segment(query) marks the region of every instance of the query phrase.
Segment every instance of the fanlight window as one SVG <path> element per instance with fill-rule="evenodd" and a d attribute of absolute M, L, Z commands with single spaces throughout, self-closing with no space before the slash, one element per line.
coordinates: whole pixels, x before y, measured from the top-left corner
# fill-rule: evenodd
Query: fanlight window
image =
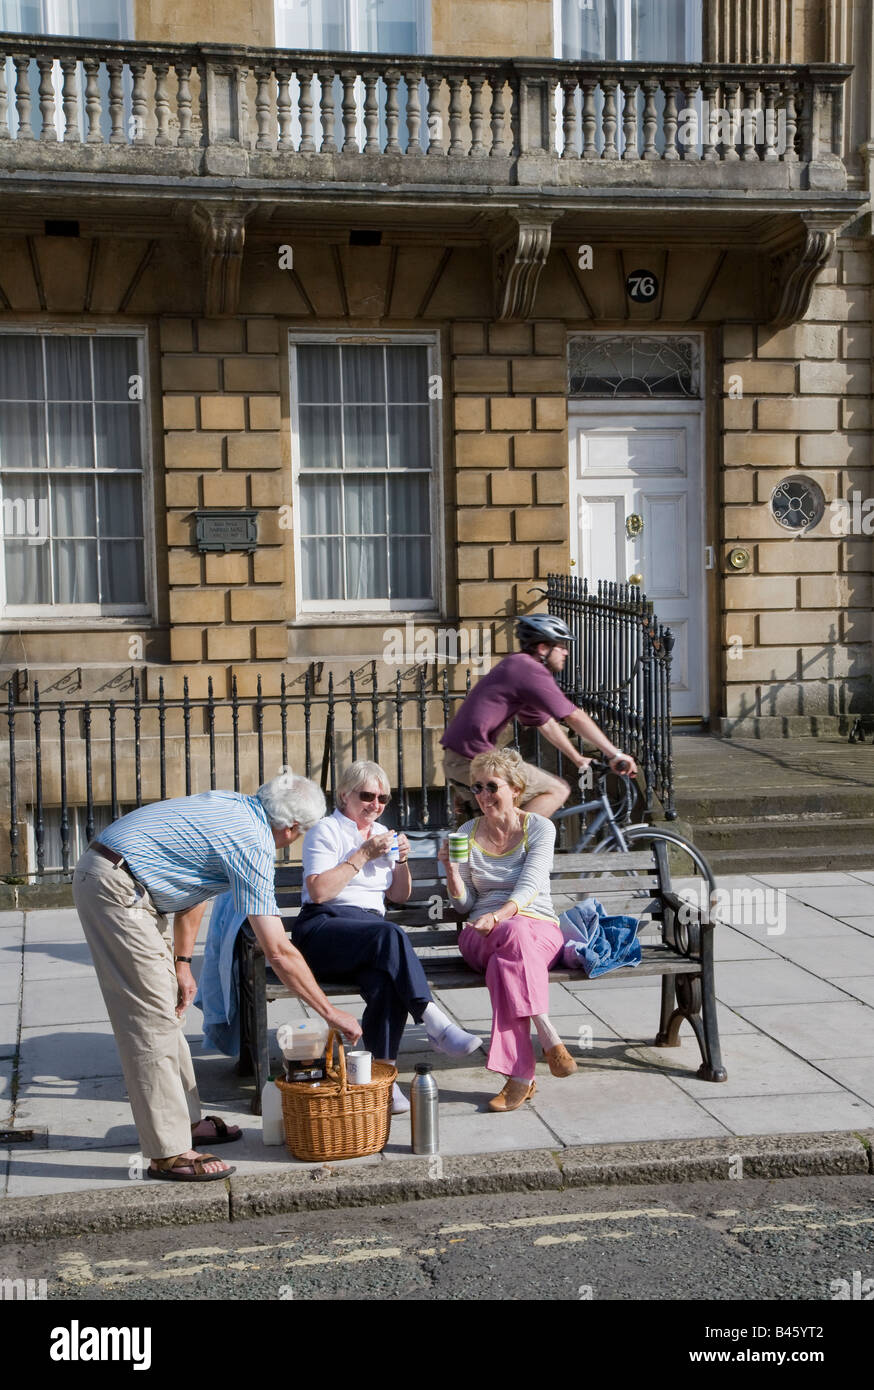
<path fill-rule="evenodd" d="M 683 398 L 699 399 L 701 395 L 700 345 L 694 337 L 669 336 L 663 337 L 623 334 L 607 336 L 586 334 L 572 337 L 569 343 L 569 394 L 573 399 L 581 397 L 607 399 L 623 398 L 658 399 Z"/>

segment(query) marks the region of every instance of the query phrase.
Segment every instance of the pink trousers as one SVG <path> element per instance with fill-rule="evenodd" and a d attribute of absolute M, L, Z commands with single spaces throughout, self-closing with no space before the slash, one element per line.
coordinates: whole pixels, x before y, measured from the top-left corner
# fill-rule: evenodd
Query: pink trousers
<path fill-rule="evenodd" d="M 485 974 L 493 1011 L 491 1038 L 487 1066 L 489 1070 L 523 1079 L 534 1078 L 535 1060 L 531 1037 L 531 1016 L 548 1013 L 549 969 L 563 946 L 562 932 L 557 924 L 518 915 L 498 925 L 487 937 L 466 926 L 459 937 L 459 949 L 467 964 Z"/>

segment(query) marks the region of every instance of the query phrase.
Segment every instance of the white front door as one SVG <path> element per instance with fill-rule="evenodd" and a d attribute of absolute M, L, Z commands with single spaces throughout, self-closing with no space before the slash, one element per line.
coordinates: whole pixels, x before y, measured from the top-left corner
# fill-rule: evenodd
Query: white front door
<path fill-rule="evenodd" d="M 571 551 L 576 573 L 588 579 L 590 590 L 598 581 L 637 582 L 652 604 L 656 618 L 674 633 L 671 709 L 674 716 L 704 716 L 707 712 L 705 570 L 703 519 L 702 414 L 700 404 L 625 400 L 616 404 L 571 401 L 569 407 L 571 502 Z"/>

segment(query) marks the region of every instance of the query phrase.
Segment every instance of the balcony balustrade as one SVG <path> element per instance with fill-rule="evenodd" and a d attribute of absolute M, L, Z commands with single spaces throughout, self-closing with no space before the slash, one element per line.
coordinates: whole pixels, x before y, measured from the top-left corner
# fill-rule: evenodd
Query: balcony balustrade
<path fill-rule="evenodd" d="M 833 65 L 781 66 L 655 65 L 312 53 L 206 45 L 155 45 L 0 34 L 0 170 L 103 175 L 227 178 L 302 184 L 516 186 L 621 186 L 742 189 L 844 189 L 847 176 L 841 159 L 844 85 L 851 68 Z"/>

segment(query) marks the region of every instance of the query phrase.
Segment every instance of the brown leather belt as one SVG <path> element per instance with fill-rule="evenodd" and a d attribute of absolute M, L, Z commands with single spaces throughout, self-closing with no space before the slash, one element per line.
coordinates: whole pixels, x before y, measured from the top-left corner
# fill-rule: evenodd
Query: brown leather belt
<path fill-rule="evenodd" d="M 103 857 L 110 861 L 116 867 L 125 867 L 133 878 L 133 876 L 123 856 L 117 852 L 97 841 L 91 841 L 88 848 L 97 852 Z"/>

